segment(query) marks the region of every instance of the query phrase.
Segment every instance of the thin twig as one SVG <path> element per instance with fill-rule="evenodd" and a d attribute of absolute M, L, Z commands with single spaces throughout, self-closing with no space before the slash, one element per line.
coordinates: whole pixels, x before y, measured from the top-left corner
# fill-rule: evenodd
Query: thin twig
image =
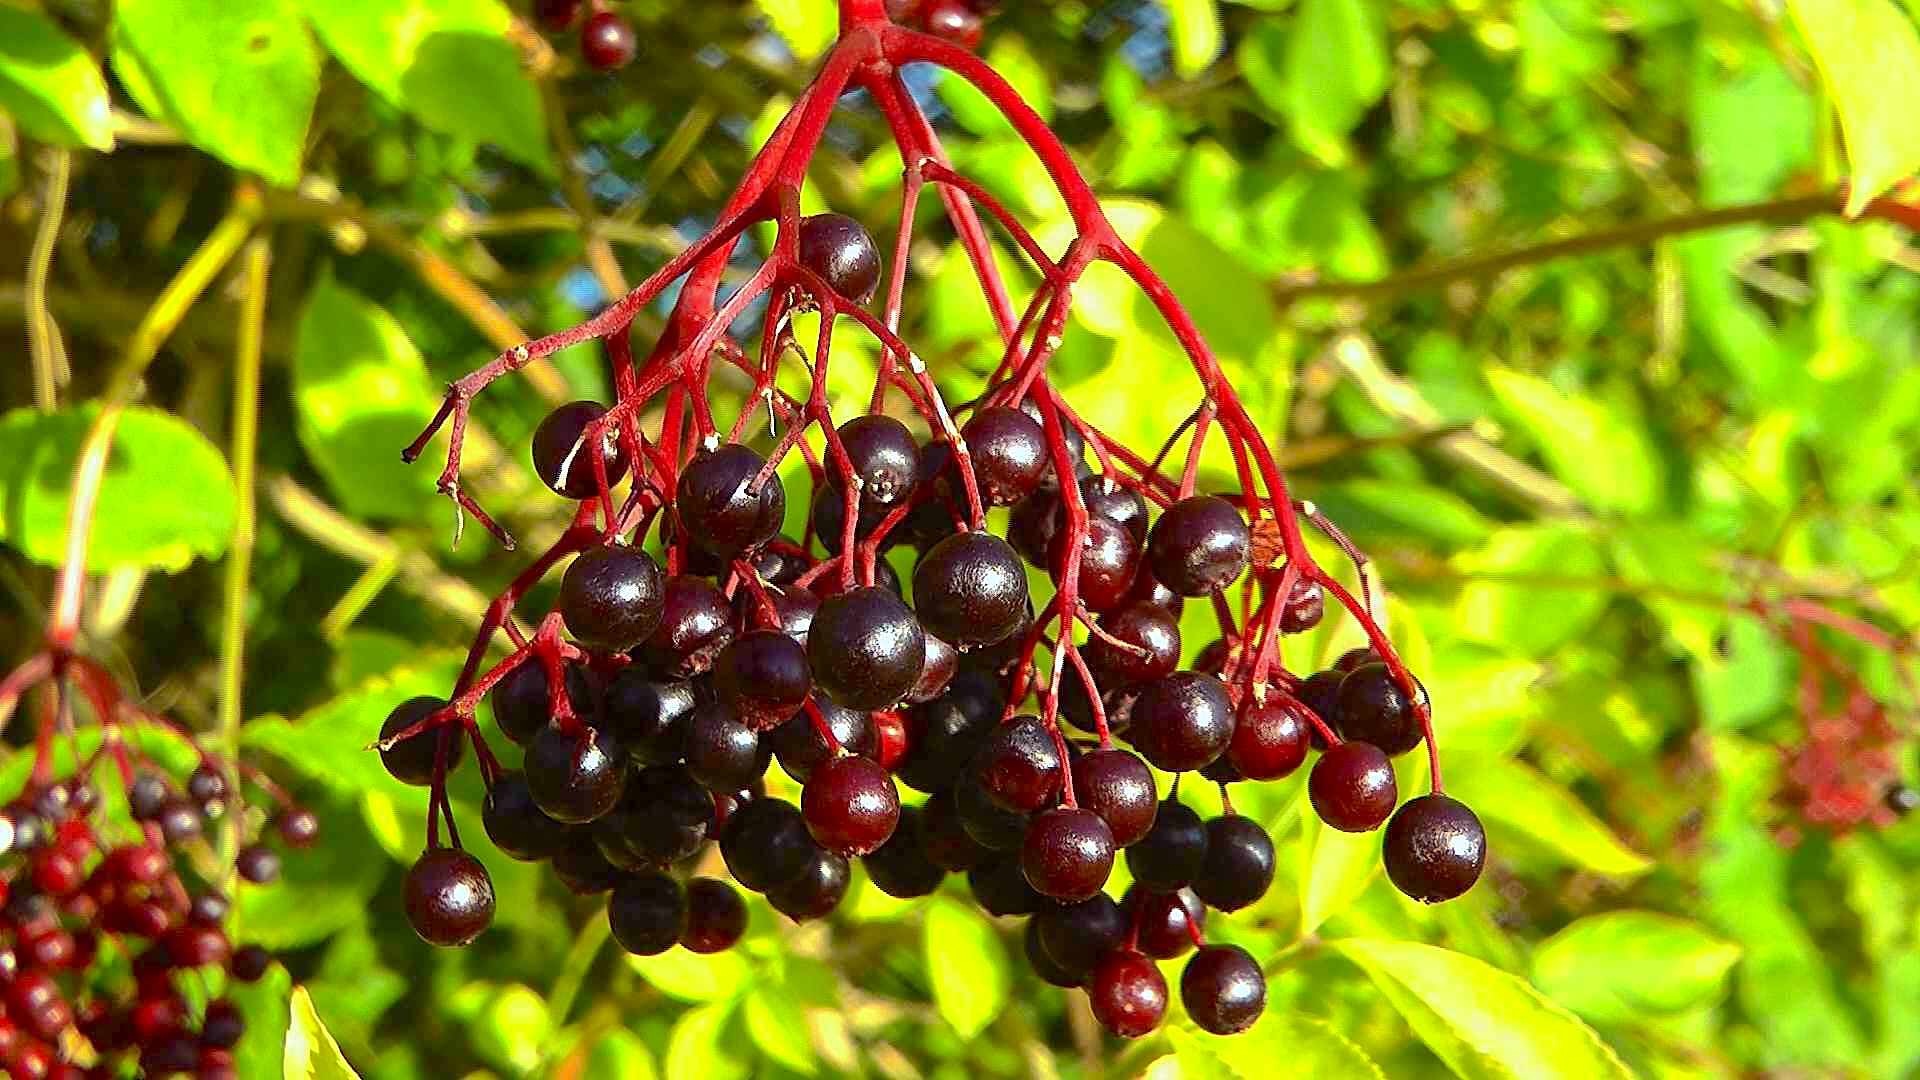
<path fill-rule="evenodd" d="M 31 246 L 26 279 L 27 328 L 32 364 L 35 405 L 42 412 L 51 412 L 56 406 L 58 380 L 65 367 L 65 351 L 59 329 L 48 307 L 48 284 L 55 245 L 64 216 L 72 158 L 65 149 L 51 149 L 46 152 L 47 174 L 41 217 Z"/>

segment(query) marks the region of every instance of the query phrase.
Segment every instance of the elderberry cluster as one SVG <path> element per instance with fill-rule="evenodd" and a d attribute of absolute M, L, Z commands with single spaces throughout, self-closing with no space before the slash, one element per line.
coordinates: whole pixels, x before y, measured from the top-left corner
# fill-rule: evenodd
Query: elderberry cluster
<path fill-rule="evenodd" d="M 1085 527 L 1073 530 L 1057 458 L 1031 401 L 966 410 L 959 445 L 876 411 L 838 424 L 831 440 L 839 467 L 815 465 L 804 536 L 782 535 L 789 493 L 773 462 L 745 443 L 712 441 L 686 460 L 657 516 L 661 559 L 642 549 L 650 526 L 609 538 L 593 530 L 561 578 L 557 607 L 538 635 L 484 685 L 498 730 L 525 751 L 521 770 L 491 767 L 483 823 L 492 842 L 515 859 L 542 860 L 577 894 L 607 892 L 611 936 L 630 953 L 726 949 L 744 932 L 747 909 L 733 885 L 693 871 L 712 842 L 730 878 L 797 922 L 828 916 L 846 895 L 856 859 L 880 889 L 901 898 L 925 896 L 962 872 L 977 903 L 995 916 L 1026 916 L 1029 961 L 1046 981 L 1088 990 L 1096 1017 L 1117 1035 L 1140 1036 L 1161 1022 L 1169 993 L 1154 961 L 1193 952 L 1180 983 L 1186 1010 L 1208 1032 L 1244 1031 L 1264 1008 L 1264 974 L 1243 948 L 1204 943 L 1207 912 L 1241 910 L 1264 896 L 1275 874 L 1275 845 L 1260 824 L 1231 810 L 1205 821 L 1177 797 L 1177 777 L 1191 772 L 1222 786 L 1290 776 L 1319 748 L 1307 785 L 1313 808 L 1330 827 L 1355 833 L 1386 825 L 1383 860 L 1393 884 L 1422 902 L 1455 898 L 1473 885 L 1485 860 L 1485 832 L 1467 807 L 1438 792 L 1400 805 L 1392 760 L 1424 741 L 1426 691 L 1365 648 L 1305 680 L 1274 668 L 1271 683 L 1249 690 L 1246 641 L 1223 638 L 1182 671 L 1181 611 L 1190 598 L 1219 602 L 1253 570 L 1256 531 L 1229 498 L 1196 493 L 1156 508 L 1137 486 L 1093 468 L 1077 435 L 1065 449 Z M 496 899 L 481 863 L 457 847 L 432 846 L 407 877 L 406 910 L 419 935 L 437 945 L 465 945 L 489 925 Z M 552 412 L 532 436 L 532 464 L 553 492 L 591 505 L 637 466 L 615 431 L 590 446 L 602 406 L 579 401 Z M 398 705 L 379 733 L 385 766 L 402 781 L 437 788 L 480 733 L 448 701 L 420 697 Z M 802 220 L 798 257 L 839 295 L 862 301 L 874 294 L 882 268 L 872 237 L 854 220 L 830 213 Z M 1084 666 L 1053 685 L 1032 677 L 1046 627 L 1029 594 L 1029 565 L 1085 611 Z M 1297 634 L 1323 619 L 1322 585 L 1304 580 L 1290 587 L 1277 626 Z M 970 529 L 958 445 L 984 505 L 1007 510 Z M 767 795 L 762 776 L 774 761 L 802 787 L 799 805 Z M 1136 884 L 1120 902 L 1104 891 L 1122 851 Z M 879 553 L 897 546 L 916 553 L 906 582 Z M 897 783 L 927 796 L 922 806 L 903 806 Z M 1163 801 L 1154 770 L 1176 777 Z"/>
<path fill-rule="evenodd" d="M 262 978 L 273 960 L 260 946 L 233 947 L 225 929 L 231 905 L 226 894 L 191 868 L 213 865 L 207 834 L 212 820 L 234 815 L 230 773 L 208 759 L 181 786 L 161 772 L 132 773 L 123 793 L 132 824 L 106 814 L 101 793 L 84 769 L 68 779 L 35 783 L 0 813 L 0 1060 L 10 1077 L 111 1077 L 134 1065 L 144 1077 L 237 1078 L 233 1049 L 246 1028 L 241 1014 L 227 998 L 206 996 L 216 971 L 246 983 Z M 242 883 L 265 884 L 279 877 L 281 856 L 257 834 L 239 849 L 234 872 Z M 306 847 L 317 837 L 317 819 L 307 810 L 287 807 L 266 823 L 287 847 Z"/>

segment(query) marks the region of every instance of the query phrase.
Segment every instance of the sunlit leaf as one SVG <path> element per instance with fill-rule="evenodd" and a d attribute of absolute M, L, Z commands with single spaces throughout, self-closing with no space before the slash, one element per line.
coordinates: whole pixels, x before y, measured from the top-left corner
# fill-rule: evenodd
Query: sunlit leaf
<path fill-rule="evenodd" d="M 1655 450 L 1637 420 L 1618 407 L 1590 396 L 1566 394 L 1542 378 L 1503 368 L 1489 368 L 1485 378 L 1509 414 L 1528 432 L 1534 444 L 1560 478 L 1596 507 L 1635 514 L 1652 509 L 1660 497 L 1660 477 Z"/>
<path fill-rule="evenodd" d="M 1377 7 L 1362 0 L 1303 0 L 1291 25 L 1285 55 L 1285 108 L 1296 142 L 1328 164 L 1340 164 L 1348 158 L 1345 137 L 1364 113 L 1387 89 L 1390 73 L 1386 36 Z"/>
<path fill-rule="evenodd" d="M 88 567 L 96 572 L 131 566 L 178 572 L 197 558 L 223 554 L 231 540 L 235 510 L 233 482 L 223 456 L 198 430 L 176 417 L 152 408 L 134 407 L 121 415 L 100 485 L 88 551 Z M 0 539 L 36 561 L 57 566 L 64 562 L 74 469 L 100 407 L 91 403 L 46 414 L 19 408 L 0 417 Z"/>
<path fill-rule="evenodd" d="M 293 989 L 289 1010 L 290 1018 L 284 1047 L 283 1074 L 288 1080 L 358 1080 L 358 1075 L 344 1058 L 337 1043 L 315 1010 L 310 997 L 304 986 Z"/>
<path fill-rule="evenodd" d="M 1418 1036 L 1456 1075 L 1473 1080 L 1500 1078 L 1591 1080 L 1632 1075 L 1611 1048 L 1570 1012 L 1548 1000 L 1524 980 L 1470 957 L 1422 943 L 1349 938 L 1331 946 L 1363 969 Z"/>
<path fill-rule="evenodd" d="M 1809 47 L 1838 114 L 1852 171 L 1847 210 L 1857 214 L 1873 196 L 1920 168 L 1920 127 L 1915 126 L 1905 104 L 1920 97 L 1920 32 L 1916 31 L 1913 13 L 1888 0 L 1791 0 L 1788 6 Z"/>
<path fill-rule="evenodd" d="M 1183 77 L 1191 78 L 1207 68 L 1219 53 L 1223 38 L 1222 24 L 1216 0 L 1166 0 L 1171 17 L 1170 34 L 1173 46 L 1176 72 Z"/>
<path fill-rule="evenodd" d="M 941 897 L 931 900 L 924 919 L 923 953 L 937 1011 L 962 1038 L 971 1038 L 983 1030 L 1005 1007 L 1011 982 L 1006 948 L 992 924 L 976 910 Z"/>
<path fill-rule="evenodd" d="M 1448 791 L 1474 807 L 1487 826 L 1490 849 L 1497 854 L 1504 839 L 1521 839 L 1557 858 L 1595 872 L 1623 877 L 1642 874 L 1652 867 L 1652 861 L 1628 847 L 1573 794 L 1521 762 L 1508 759 L 1461 759 L 1458 767 L 1446 770 Z"/>
<path fill-rule="evenodd" d="M 1533 956 L 1533 982 L 1550 998 L 1595 1022 L 1620 1022 L 1648 1016 L 1676 1013 L 1715 1000 L 1724 992 L 1727 976 L 1742 953 L 1739 947 L 1723 941 L 1692 921 L 1646 911 L 1617 911 L 1578 919 L 1541 944 Z"/>
<path fill-rule="evenodd" d="M 1240 1080 L 1264 1080 L 1274 1075 L 1276 1063 L 1284 1061 L 1288 1074 L 1303 1077 L 1332 1077 L 1385 1080 L 1385 1074 L 1360 1046 L 1324 1020 L 1269 1008 L 1251 1028 L 1234 1036 L 1215 1036 L 1172 1027 L 1168 1033 L 1179 1060 L 1181 1076 L 1187 1080 L 1213 1080 L 1224 1076 Z"/>
<path fill-rule="evenodd" d="M 28 135 L 65 146 L 85 146 L 104 151 L 114 148 L 108 91 L 97 62 L 50 19 L 36 11 L 0 3 L 0 109 L 10 114 Z"/>

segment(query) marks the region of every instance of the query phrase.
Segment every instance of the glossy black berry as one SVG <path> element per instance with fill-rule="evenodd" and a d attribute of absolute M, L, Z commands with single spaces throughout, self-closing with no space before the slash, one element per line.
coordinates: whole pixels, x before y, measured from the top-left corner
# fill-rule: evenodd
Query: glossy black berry
<path fill-rule="evenodd" d="M 878 750 L 879 737 L 872 713 L 844 708 L 816 693 L 811 702 L 837 745 L 830 745 L 809 710 L 804 709 L 780 726 L 763 737 L 786 773 L 797 781 L 805 784 L 819 766 L 830 760 L 843 748 L 847 753 L 873 759 Z"/>
<path fill-rule="evenodd" d="M 966 829 L 958 810 L 957 791 L 947 790 L 935 794 L 921 809 L 918 825 L 920 850 L 929 862 L 945 871 L 965 872 L 980 864 L 990 856 L 990 850 L 976 841 Z"/>
<path fill-rule="evenodd" d="M 1208 821 L 1206 853 L 1200 871 L 1190 883 L 1194 893 L 1211 907 L 1225 911 L 1233 911 L 1247 906 L 1263 896 L 1271 884 L 1276 868 L 1276 852 L 1270 836 L 1258 823 L 1242 815 L 1227 814 Z"/>
<path fill-rule="evenodd" d="M 1364 832 L 1380 827 L 1393 811 L 1397 798 L 1397 785 L 1391 763 L 1384 752 L 1370 743 L 1349 741 L 1328 749 L 1315 764 L 1309 775 L 1308 787 L 1310 800 L 1318 816 L 1330 827 L 1347 832 Z"/>
<path fill-rule="evenodd" d="M 935 545 L 920 559 L 913 574 L 913 593 L 917 614 L 928 631 L 959 646 L 987 645 L 1006 639 L 1024 623 L 1029 598 L 1027 575 L 1018 555 L 1006 541 L 984 531 L 957 533 Z"/>
<path fill-rule="evenodd" d="M 166 782 L 159 777 L 149 773 L 144 773 L 137 776 L 128 789 L 129 815 L 136 821 L 150 821 L 157 818 L 162 808 L 170 800 L 171 793 Z"/>
<path fill-rule="evenodd" d="M 763 776 L 771 758 L 771 751 L 759 734 L 742 722 L 731 706 L 716 701 L 698 707 L 691 718 L 686 745 L 686 767 L 698 782 L 715 792 L 731 792 L 747 787 Z"/>
<path fill-rule="evenodd" d="M 1128 912 L 1136 929 L 1136 942 L 1141 951 L 1158 959 L 1171 959 L 1182 955 L 1195 947 L 1196 930 L 1205 928 L 1206 906 L 1190 888 L 1169 892 L 1155 892 L 1140 887 L 1130 891 L 1123 906 Z"/>
<path fill-rule="evenodd" d="M 1102 893 L 1081 901 L 1042 908 L 1034 917 L 1034 924 L 1038 926 L 1041 944 L 1051 958 L 1063 969 L 1085 978 L 1107 954 L 1121 946 L 1127 935 L 1129 924 L 1118 903 Z"/>
<path fill-rule="evenodd" d="M 493 885 L 483 865 L 469 853 L 455 848 L 435 848 L 423 854 L 408 871 L 404 885 L 404 907 L 410 923 L 421 938 L 431 944 L 446 947 L 467 945 L 491 924 L 495 908 Z"/>
<path fill-rule="evenodd" d="M 291 847 L 301 849 L 308 847 L 319 837 L 320 825 L 317 816 L 310 810 L 298 807 L 290 807 L 273 819 L 275 828 L 282 841 Z"/>
<path fill-rule="evenodd" d="M 1106 519 L 1092 518 L 1081 541 L 1077 571 L 1076 599 L 1090 610 L 1097 612 L 1112 611 L 1126 602 L 1142 562 L 1139 542 L 1126 527 Z M 1062 528 L 1054 536 L 1048 554 L 1048 566 L 1057 582 L 1063 582 L 1068 552 L 1069 529 Z"/>
<path fill-rule="evenodd" d="M 731 948 L 744 935 L 748 922 L 748 909 L 739 892 L 728 883 L 707 877 L 695 877 L 686 884 L 687 922 L 679 942 L 682 946 L 697 954 L 712 954 Z"/>
<path fill-rule="evenodd" d="M 967 872 L 969 888 L 976 902 L 989 914 L 1000 917 L 1032 915 L 1052 902 L 1037 891 L 1026 878 L 1020 857 L 1003 854 L 984 859 Z"/>
<path fill-rule="evenodd" d="M 187 786 L 188 796 L 204 808 L 223 800 L 229 791 L 225 774 L 213 764 L 203 763 L 190 775 Z M 63 814 L 68 805 L 69 793 L 65 787 L 56 786 L 48 790 L 47 794 L 58 793 L 58 801 Z M 44 808 L 40 811 L 43 816 L 50 816 Z"/>
<path fill-rule="evenodd" d="M 681 759 L 686 750 L 687 734 L 698 700 L 692 683 L 680 680 L 654 679 L 633 667 L 620 672 L 609 686 L 604 700 L 605 726 L 616 734 L 636 764 L 651 765 L 671 764 Z"/>
<path fill-rule="evenodd" d="M 1057 807 L 1036 816 L 1030 824 L 1021 849 L 1022 864 L 1029 881 L 1039 893 L 1056 900 L 1075 901 L 1089 898 L 1103 889 L 1112 868 L 1116 849 L 1111 830 L 1096 813 L 1081 807 Z"/>
<path fill-rule="evenodd" d="M 1159 892 L 1172 892 L 1189 885 L 1200 872 L 1206 858 L 1208 834 L 1205 824 L 1195 811 L 1176 799 L 1161 801 L 1152 827 L 1144 838 L 1126 849 L 1128 867 L 1136 881 L 1143 888 Z"/>
<path fill-rule="evenodd" d="M 1484 869 L 1487 836 L 1481 823 L 1470 807 L 1446 795 L 1437 793 L 1411 799 L 1390 818 L 1384 835 L 1383 858 L 1389 878 L 1400 891 L 1416 900 L 1431 903 L 1453 899 L 1470 890 Z"/>
<path fill-rule="evenodd" d="M 1339 688 L 1336 707 L 1341 720 L 1340 732 L 1345 738 L 1372 743 L 1391 757 L 1410 751 L 1421 742 L 1424 733 L 1416 712 L 1416 699 L 1424 703 L 1425 691 L 1416 685 L 1420 698 L 1411 698 L 1400 685 L 1386 664 L 1376 662 L 1358 666 L 1346 674 Z"/>
<path fill-rule="evenodd" d="M 802 219 L 798 241 L 798 254 L 801 264 L 822 278 L 833 291 L 857 303 L 864 304 L 872 299 L 880 282 L 882 270 L 880 255 L 872 235 L 857 221 L 845 215 L 834 213 L 824 213 Z"/>
<path fill-rule="evenodd" d="M 891 837 L 877 849 L 865 856 L 862 861 L 869 877 L 881 891 L 898 898 L 909 899 L 931 894 L 942 882 L 946 871 L 927 857 L 921 833 L 922 810 L 916 807 L 904 807 Z"/>
<path fill-rule="evenodd" d="M 566 826 L 550 817 L 536 805 L 523 773 L 511 771 L 500 775 L 489 790 L 482 807 L 482 820 L 485 831 L 496 847 L 509 856 L 522 861 L 536 861 L 550 857 L 559 851 L 565 842 Z"/>
<path fill-rule="evenodd" d="M 594 828 L 576 827 L 569 830 L 562 848 L 552 856 L 550 864 L 555 876 L 565 888 L 576 895 L 587 896 L 608 891 L 620 881 L 624 874 L 623 870 L 613 865 L 605 856 L 597 840 Z"/>
<path fill-rule="evenodd" d="M 761 733 L 777 727 L 797 714 L 812 690 L 812 674 L 805 646 L 780 630 L 759 630 L 742 635 L 720 653 L 713 668 L 713 685 L 722 701 L 730 706 L 743 724 Z"/>
<path fill-rule="evenodd" d="M 697 456 L 681 474 L 674 505 L 691 541 L 714 555 L 730 560 L 776 536 L 784 518 L 786 497 L 779 475 L 770 472 L 761 482 L 760 474 L 766 463 L 762 456 L 743 444 L 731 443 Z"/>
<path fill-rule="evenodd" d="M 1250 780 L 1267 781 L 1283 778 L 1298 769 L 1304 761 L 1310 744 L 1310 723 L 1303 718 L 1299 704 L 1279 695 L 1272 695 L 1264 702 L 1248 701 L 1240 712 L 1226 758 L 1240 776 Z"/>
<path fill-rule="evenodd" d="M 1236 945 L 1209 945 L 1198 950 L 1183 969 L 1180 984 L 1181 999 L 1189 1015 L 1201 1029 L 1215 1035 L 1230 1035 L 1245 1031 L 1256 1022 L 1264 1009 L 1266 997 L 1266 980 L 1259 966 L 1243 947 Z"/>
<path fill-rule="evenodd" d="M 995 678 L 965 666 L 956 673 L 947 690 L 933 701 L 913 707 L 906 715 L 908 751 L 896 769 L 903 783 L 928 794 L 949 787 L 970 763 L 988 735 L 997 725 L 1005 702 Z"/>
<path fill-rule="evenodd" d="M 1321 622 L 1325 611 L 1325 597 L 1323 588 L 1319 583 L 1303 578 L 1296 580 L 1282 609 L 1280 628 L 1283 633 L 1296 634 L 1311 630 Z"/>
<path fill-rule="evenodd" d="M 848 859 L 839 853 L 815 849 L 798 876 L 768 891 L 767 900 L 773 908 L 797 922 L 805 922 L 823 918 L 836 909 L 846 894 L 851 882 L 851 868 Z"/>
<path fill-rule="evenodd" d="M 762 893 L 796 879 L 806 870 L 818 850 L 812 840 L 801 812 L 789 802 L 775 798 L 759 798 L 751 801 L 734 813 L 727 822 L 720 839 L 722 857 L 729 872 L 743 887 Z"/>
<path fill-rule="evenodd" d="M 958 671 L 960 659 L 959 651 L 951 644 L 931 633 L 927 633 L 924 658 L 920 672 L 904 700 L 907 704 L 916 705 L 932 701 L 944 693 Z"/>
<path fill-rule="evenodd" d="M 1225 752 L 1233 737 L 1235 720 L 1225 685 L 1213 675 L 1190 671 L 1174 673 L 1144 687 L 1133 708 L 1130 735 L 1136 748 L 1155 767 L 1171 772 L 1196 770 L 1206 767 Z"/>
<path fill-rule="evenodd" d="M 1115 845 L 1124 848 L 1139 842 L 1151 831 L 1156 818 L 1158 798 L 1151 771 L 1137 755 L 1121 749 L 1109 748 L 1090 751 L 1071 763 L 1076 797 L 1078 804 L 1099 815 L 1112 832 Z"/>
<path fill-rule="evenodd" d="M 252 844 L 244 847 L 237 853 L 235 865 L 237 875 L 244 881 L 258 885 L 269 884 L 279 879 L 282 866 L 279 854 L 265 844 Z"/>
<path fill-rule="evenodd" d="M 637 955 L 658 955 L 678 943 L 688 924 L 688 903 L 685 891 L 673 878 L 655 871 L 641 871 L 625 877 L 614 887 L 608 902 L 607 915 L 612 937 L 626 952 Z"/>
<path fill-rule="evenodd" d="M 606 414 L 606 407 L 590 401 L 578 401 L 558 407 L 543 420 L 532 437 L 532 462 L 537 474 L 548 487 L 565 498 L 582 500 L 597 494 L 598 488 L 591 457 L 582 441 L 588 425 Z M 624 477 L 630 465 L 617 439 L 618 427 L 613 424 L 604 434 L 602 444 L 608 484 L 616 483 Z"/>
<path fill-rule="evenodd" d="M 1117 950 L 1111 953 L 1094 969 L 1087 986 L 1091 1008 L 1096 1020 L 1111 1033 L 1124 1038 L 1142 1037 L 1157 1028 L 1165 1013 L 1168 991 L 1164 978 L 1153 961 L 1137 951 Z"/>
<path fill-rule="evenodd" d="M 918 443 L 905 425 L 895 418 L 882 414 L 858 416 L 843 423 L 836 433 L 861 484 L 859 499 L 862 510 L 888 509 L 906 502 L 919 484 L 920 449 Z M 838 468 L 830 457 L 827 463 L 825 491 L 838 495 L 843 482 Z"/>
<path fill-rule="evenodd" d="M 1050 462 L 1044 431 L 1039 423 L 1019 409 L 997 406 L 982 409 L 962 429 L 981 499 L 990 506 L 1008 506 L 1031 494 L 1038 488 Z M 959 480 L 954 480 L 955 491 L 959 491 Z"/>
<path fill-rule="evenodd" d="M 380 751 L 382 763 L 393 778 L 410 785 L 425 786 L 433 781 L 438 746 L 445 745 L 445 771 L 452 772 L 461 761 L 465 743 L 458 723 L 450 723 L 436 728 L 427 729 Z M 379 739 L 383 741 L 417 724 L 447 704 L 443 699 L 422 695 L 403 702 L 392 710 L 380 728 Z"/>
<path fill-rule="evenodd" d="M 900 701 L 916 682 L 925 656 L 924 631 L 911 609 L 897 596 L 880 586 L 855 588 L 824 600 L 808 634 L 807 651 L 816 683 L 844 707 L 869 710 L 887 708 Z"/>
<path fill-rule="evenodd" d="M 522 768 L 535 803 L 551 817 L 566 824 L 590 822 L 612 809 L 621 796 L 630 766 L 626 750 L 608 730 L 584 726 L 572 734 L 550 725 L 529 743 Z"/>
<path fill-rule="evenodd" d="M 656 766 L 640 770 L 631 777 L 619 806 L 607 817 L 618 822 L 625 845 L 639 859 L 658 868 L 696 854 L 710 837 L 715 815 L 715 798 L 711 792 L 695 780 L 684 767 Z"/>
<path fill-rule="evenodd" d="M 1043 809 L 1059 796 L 1061 781 L 1061 756 L 1053 734 L 1037 716 L 1021 715 L 995 727 L 989 732 L 974 760 L 974 780 L 993 803 L 1006 810 L 1026 815 Z"/>
<path fill-rule="evenodd" d="M 1049 955 L 1041 941 L 1038 919 L 1029 919 L 1023 932 L 1023 950 L 1029 967 L 1044 981 L 1053 986 L 1064 988 L 1076 988 L 1084 985 L 1089 975 L 1085 972 L 1074 972 L 1062 966 Z"/>
<path fill-rule="evenodd" d="M 558 605 L 570 634 L 586 646 L 605 652 L 620 652 L 637 646 L 656 630 L 660 623 L 664 604 L 664 576 L 651 556 L 633 546 L 612 545 L 589 549 L 574 560 L 563 575 Z"/>
<path fill-rule="evenodd" d="M 1100 623 L 1103 634 L 1090 637 L 1081 651 L 1090 668 L 1120 684 L 1135 685 L 1151 682 L 1172 674 L 1178 667 L 1182 645 L 1177 616 L 1160 607 L 1136 603 L 1106 615 Z"/>
<path fill-rule="evenodd" d="M 546 668 L 537 658 L 530 657 L 506 675 L 489 693 L 488 698 L 497 726 L 511 741 L 524 746 L 537 734 L 548 726 L 551 714 L 551 700 Z M 586 670 L 570 662 L 563 667 L 563 677 L 570 706 L 575 717 L 592 718 L 596 711 L 592 685 Z"/>
<path fill-rule="evenodd" d="M 1296 694 L 1297 700 L 1308 708 L 1332 733 L 1339 734 L 1338 690 L 1346 674 L 1342 671 L 1330 669 L 1313 674 L 1303 681 Z M 1327 743 L 1318 726 L 1307 720 L 1310 748 L 1319 751 L 1326 750 Z"/>
<path fill-rule="evenodd" d="M 637 51 L 637 39 L 633 28 L 626 20 L 611 12 L 599 12 L 590 16 L 582 29 L 580 46 L 583 58 L 595 71 L 610 72 L 623 68 L 633 61 Z"/>
<path fill-rule="evenodd" d="M 865 855 L 879 848 L 893 835 L 902 811 L 892 776 L 882 767 L 868 758 L 845 755 L 829 760 L 814 771 L 802 791 L 802 812 L 814 841 L 827 850 L 849 856 Z"/>
<path fill-rule="evenodd" d="M 1227 587 L 1248 568 L 1252 534 L 1239 510 L 1230 501 L 1214 496 L 1192 496 L 1169 507 L 1152 527 L 1148 542 L 1148 558 L 1154 575 L 1171 590 L 1184 596 L 1201 596 Z"/>
<path fill-rule="evenodd" d="M 977 780 L 967 777 L 955 785 L 954 792 L 955 803 L 961 824 L 969 835 L 981 846 L 996 852 L 1018 851 L 1025 837 L 1030 815 L 1006 809 L 994 803 Z"/>
<path fill-rule="evenodd" d="M 669 578 L 665 585 L 661 622 L 639 649 L 639 655 L 658 677 L 684 679 L 709 671 L 717 654 L 735 637 L 736 621 L 732 607 L 720 589 L 706 578 L 682 574 Z"/>

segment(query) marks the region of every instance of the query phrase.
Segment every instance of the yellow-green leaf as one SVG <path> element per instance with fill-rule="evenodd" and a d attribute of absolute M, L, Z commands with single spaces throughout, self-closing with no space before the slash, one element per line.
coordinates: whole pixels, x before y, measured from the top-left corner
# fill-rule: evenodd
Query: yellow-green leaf
<path fill-rule="evenodd" d="M 822 54 L 834 41 L 838 27 L 838 9 L 833 0 L 760 0 L 760 5 L 774 29 L 800 60 L 810 60 Z"/>
<path fill-rule="evenodd" d="M 997 1017 L 1005 1005 L 1011 981 L 1005 947 L 992 924 L 975 910 L 944 898 L 936 898 L 929 907 L 924 922 L 924 956 L 937 1010 L 962 1038 L 972 1039 Z"/>
<path fill-rule="evenodd" d="M 1521 839 L 1573 865 L 1602 874 L 1624 877 L 1645 873 L 1654 864 L 1646 857 L 1632 850 L 1565 788 L 1518 761 L 1496 758 L 1461 759 L 1444 773 L 1449 791 L 1477 810 L 1486 822 L 1490 847 L 1497 855 L 1504 841 Z"/>
<path fill-rule="evenodd" d="M 358 1075 L 344 1057 L 337 1043 L 316 1012 L 307 990 L 302 986 L 293 990 L 290 1008 L 290 1021 L 286 1038 L 283 1061 L 283 1074 L 286 1080 L 358 1080 Z"/>
<path fill-rule="evenodd" d="M 1613 1050 L 1589 1027 L 1520 978 L 1466 955 L 1419 943 L 1370 939 L 1347 939 L 1331 946 L 1366 972 L 1393 1007 L 1403 1015 L 1415 1033 L 1455 1074 L 1468 1080 L 1602 1080 L 1632 1076 Z"/>
<path fill-rule="evenodd" d="M 1728 974 L 1743 952 L 1739 946 L 1726 942 L 1692 921 L 1647 911 L 1617 911 L 1576 920 L 1539 946 L 1532 961 L 1533 979 L 1543 993 L 1595 1022 L 1619 1022 L 1681 1012 L 1716 1000 L 1724 993 Z"/>
<path fill-rule="evenodd" d="M 1223 39 L 1223 31 L 1216 0 L 1166 0 L 1171 18 L 1169 31 L 1174 54 L 1175 70 L 1182 78 L 1192 78 L 1206 69 L 1220 52 Z"/>
<path fill-rule="evenodd" d="M 1285 1062 L 1284 1076 L 1340 1078 L 1344 1080 L 1385 1080 L 1385 1074 L 1364 1050 L 1324 1020 L 1270 1009 L 1249 1030 L 1233 1036 L 1215 1036 L 1172 1027 L 1168 1032 L 1180 1066 L 1180 1075 L 1187 1080 L 1216 1080 L 1225 1076 L 1240 1080 L 1268 1080 L 1276 1075 L 1276 1063 Z"/>
<path fill-rule="evenodd" d="M 112 121 L 108 91 L 96 61 L 76 42 L 67 36 L 52 20 L 36 12 L 0 3 L 0 110 L 12 115 L 29 136 L 67 146 L 85 146 L 104 151 L 113 149 Z"/>
<path fill-rule="evenodd" d="M 1873 197 L 1920 168 L 1920 126 L 1913 122 L 1912 103 L 1920 97 L 1920 38 L 1911 13 L 1891 0 L 1790 0 L 1789 6 L 1834 102 L 1852 172 L 1846 212 L 1857 215 Z"/>

